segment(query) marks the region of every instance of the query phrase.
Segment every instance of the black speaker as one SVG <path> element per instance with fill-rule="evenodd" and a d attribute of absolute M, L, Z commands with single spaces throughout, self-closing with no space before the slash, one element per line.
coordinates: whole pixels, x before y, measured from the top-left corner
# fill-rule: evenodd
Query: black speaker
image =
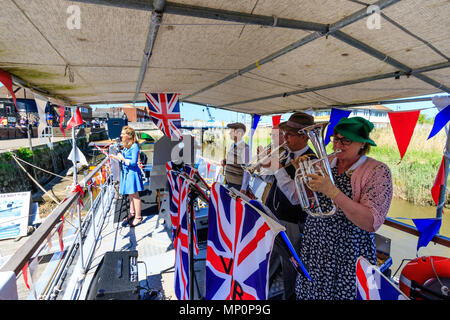
<path fill-rule="evenodd" d="M 137 251 L 122 251 L 120 252 L 106 252 L 102 260 L 95 273 L 88 292 L 87 300 L 137 300 L 140 298 L 139 291 L 139 286 L 137 260 L 138 255 Z"/>

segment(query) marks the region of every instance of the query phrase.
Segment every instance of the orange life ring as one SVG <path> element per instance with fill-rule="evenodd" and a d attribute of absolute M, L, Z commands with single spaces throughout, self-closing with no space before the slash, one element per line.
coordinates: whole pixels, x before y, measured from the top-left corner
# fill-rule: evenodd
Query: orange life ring
<path fill-rule="evenodd" d="M 415 259 L 407 263 L 407 264 L 403 269 L 400 276 L 399 285 L 400 290 L 407 296 L 411 298 L 411 285 L 413 280 L 420 285 L 424 285 L 427 281 L 431 279 L 436 278 L 436 273 L 439 278 L 450 278 L 450 258 L 443 257 L 439 256 L 429 256 L 427 257 L 423 256 Z"/>

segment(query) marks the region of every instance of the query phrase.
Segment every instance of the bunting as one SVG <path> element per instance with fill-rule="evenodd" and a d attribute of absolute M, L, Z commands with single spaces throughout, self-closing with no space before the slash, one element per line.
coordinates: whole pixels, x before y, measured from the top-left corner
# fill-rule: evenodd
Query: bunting
<path fill-rule="evenodd" d="M 277 116 L 272 116 L 272 119 L 273 127 L 277 127 L 280 123 L 281 119 L 281 115 L 275 115 Z"/>
<path fill-rule="evenodd" d="M 426 247 L 433 238 L 439 231 L 442 223 L 442 219 L 438 218 L 429 218 L 425 219 L 412 219 L 416 227 L 420 234 L 417 245 L 416 253 L 418 253 L 420 247 Z"/>
<path fill-rule="evenodd" d="M 420 114 L 420 110 L 413 110 L 415 111 L 392 112 L 388 113 L 391 125 L 397 144 L 400 154 L 401 160 L 406 152 L 408 147 Z"/>
<path fill-rule="evenodd" d="M 437 134 L 448 122 L 450 119 L 450 105 L 447 105 L 446 107 L 439 111 L 439 112 L 435 117 L 433 126 L 431 131 L 427 140 L 431 138 Z"/>
<path fill-rule="evenodd" d="M 10 74 L 0 69 L 0 82 L 5 86 L 12 96 L 14 103 L 17 112 L 19 112 L 16 102 L 16 97 L 12 87 L 12 78 Z"/>
<path fill-rule="evenodd" d="M 438 172 L 437 177 L 436 175 L 435 181 L 431 190 L 431 194 L 434 201 L 436 205 L 438 205 L 441 187 L 444 186 L 445 182 L 445 156 L 443 156 Z"/>
<path fill-rule="evenodd" d="M 63 128 L 64 116 L 65 111 L 65 107 L 63 106 L 58 106 L 59 111 L 60 115 L 59 123 L 59 127 L 65 139 L 65 132 Z"/>
<path fill-rule="evenodd" d="M 330 142 L 330 138 L 333 134 L 333 130 L 335 126 L 339 121 L 340 119 L 344 117 L 348 117 L 351 113 L 353 111 L 349 110 L 345 110 L 333 108 L 332 107 L 330 117 L 330 121 L 327 127 L 326 135 L 324 141 L 325 145 L 326 145 Z"/>
<path fill-rule="evenodd" d="M 68 130 L 79 125 L 83 124 L 83 121 L 80 110 L 77 106 L 76 111 L 74 115 L 73 114 L 67 125 L 65 129 L 66 130 Z"/>
<path fill-rule="evenodd" d="M 47 126 L 45 111 L 47 104 L 47 99 L 36 94 L 34 95 L 39 117 L 38 134 L 38 136 L 41 136 L 43 131 Z"/>

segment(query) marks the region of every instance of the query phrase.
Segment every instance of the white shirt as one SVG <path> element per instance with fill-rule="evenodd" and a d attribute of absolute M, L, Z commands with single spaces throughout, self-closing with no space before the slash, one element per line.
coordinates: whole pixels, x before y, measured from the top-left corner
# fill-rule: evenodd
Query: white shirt
<path fill-rule="evenodd" d="M 239 154 L 238 152 L 238 156 L 241 158 L 237 160 L 239 164 L 245 164 L 249 161 L 248 160 L 246 162 L 246 156 L 244 150 L 245 152 L 245 146 L 240 146 L 243 142 L 245 145 L 245 140 L 240 140 L 236 143 L 232 143 L 230 148 L 227 154 L 227 158 L 226 161 L 231 163 L 234 162 L 233 155 L 234 155 L 234 151 L 235 145 L 238 149 L 241 148 Z M 242 183 L 241 190 L 247 190 L 251 175 L 245 170 L 244 169 L 244 173 Z M 247 155 L 247 159 L 248 159 L 249 155 Z"/>
<path fill-rule="evenodd" d="M 277 181 L 277 186 L 291 203 L 292 205 L 296 205 L 300 204 L 296 191 L 295 183 L 293 179 L 289 175 L 284 168 L 281 168 L 275 171 L 274 175 L 266 176 L 261 177 L 267 182 L 273 182 L 275 178 Z M 305 146 L 304 148 L 296 151 L 289 152 L 289 156 L 292 152 L 295 158 L 304 154 L 309 148 L 309 146 Z"/>

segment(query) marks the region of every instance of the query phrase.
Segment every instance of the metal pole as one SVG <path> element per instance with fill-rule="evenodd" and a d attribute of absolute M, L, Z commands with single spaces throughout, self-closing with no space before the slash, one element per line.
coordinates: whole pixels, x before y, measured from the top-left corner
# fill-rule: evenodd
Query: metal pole
<path fill-rule="evenodd" d="M 194 300 L 194 279 L 195 275 L 194 266 L 194 252 L 193 248 L 194 244 L 193 233 L 193 228 L 194 224 L 193 213 L 194 208 L 193 204 L 195 197 L 194 198 L 193 193 L 191 190 L 189 197 L 188 211 L 189 215 L 189 230 L 188 228 L 189 236 L 189 300 Z"/>
<path fill-rule="evenodd" d="M 403 70 L 398 72 L 393 72 L 357 79 L 345 81 L 313 87 L 311 88 L 302 89 L 270 95 L 252 99 L 235 102 L 221 105 L 214 107 L 221 108 L 225 108 L 230 107 L 235 105 L 239 105 L 266 100 L 277 98 L 286 97 L 292 95 L 302 94 L 304 93 L 322 90 L 341 87 L 356 84 L 391 78 L 398 76 L 403 76 L 409 74 Z M 416 69 L 411 71 L 411 74 L 415 75 L 424 72 L 442 69 L 450 67 L 450 63 L 447 62 Z"/>
<path fill-rule="evenodd" d="M 81 218 L 80 205 L 78 201 L 76 205 L 77 207 L 78 221 L 79 233 L 79 237 L 80 255 L 81 261 L 82 269 L 85 274 L 85 270 L 86 271 L 84 262 L 83 251 L 82 230 L 81 223 L 82 225 Z M 76 146 L 75 131 L 75 127 L 71 127 L 72 133 L 72 137 L 73 155 L 72 160 L 74 165 L 73 170 L 74 184 L 75 187 L 78 183 L 77 178 L 77 157 Z M 74 109 L 72 106 L 71 111 L 71 116 L 72 118 L 75 114 Z M 81 194 L 78 196 L 81 197 Z"/>
<path fill-rule="evenodd" d="M 149 60 L 151 56 L 154 43 L 159 30 L 160 25 L 162 20 L 162 13 L 165 4 L 165 0 L 154 0 L 153 3 L 154 9 L 151 15 L 149 29 L 143 57 L 142 59 L 140 72 L 136 88 L 135 97 L 134 95 L 133 101 L 135 104 L 141 89 L 142 85 L 147 69 Z"/>

